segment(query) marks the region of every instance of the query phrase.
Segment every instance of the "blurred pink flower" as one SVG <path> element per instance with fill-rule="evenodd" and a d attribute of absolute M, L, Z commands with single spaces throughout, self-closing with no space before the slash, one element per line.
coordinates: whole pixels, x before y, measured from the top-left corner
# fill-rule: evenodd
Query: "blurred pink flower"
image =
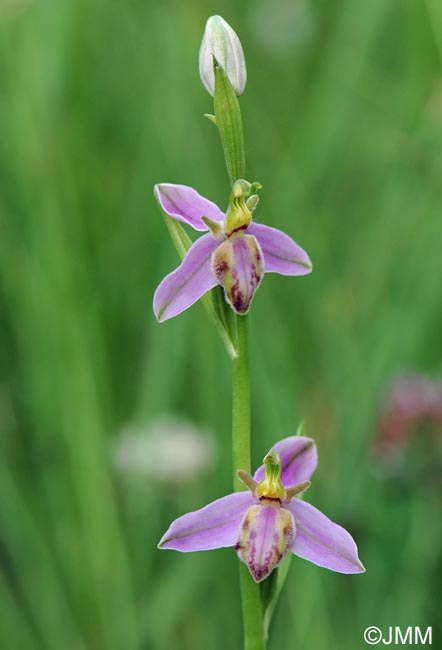
<path fill-rule="evenodd" d="M 405 445 L 413 433 L 423 426 L 428 426 L 438 432 L 442 432 L 442 381 L 433 379 L 418 373 L 405 375 L 394 380 L 387 391 L 382 411 L 378 425 L 378 433 L 375 443 L 375 450 L 379 453 L 393 454 Z"/>

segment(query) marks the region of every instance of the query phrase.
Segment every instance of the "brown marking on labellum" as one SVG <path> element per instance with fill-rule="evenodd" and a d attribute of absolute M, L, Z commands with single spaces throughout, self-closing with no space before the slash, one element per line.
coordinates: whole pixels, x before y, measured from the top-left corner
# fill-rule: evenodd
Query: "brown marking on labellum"
<path fill-rule="evenodd" d="M 213 265 L 213 272 L 218 282 L 222 283 L 223 280 L 226 272 L 229 270 L 229 266 L 226 260 L 221 260 Z"/>
<path fill-rule="evenodd" d="M 232 290 L 232 303 L 235 309 L 235 311 L 242 314 L 247 312 L 248 308 L 248 305 L 244 303 L 244 297 L 242 292 L 238 290 L 236 292 Z"/>
<path fill-rule="evenodd" d="M 244 298 L 244 293 L 240 290 L 239 286 L 240 282 L 239 281 L 238 274 L 234 271 L 232 275 L 235 279 L 235 281 L 231 288 L 231 301 L 234 308 L 238 313 L 246 313 L 249 307 L 250 301 L 246 302 Z"/>
<path fill-rule="evenodd" d="M 281 503 L 281 501 L 279 498 L 275 497 L 262 496 L 258 498 L 261 502 L 264 501 L 277 502 Z"/>
<path fill-rule="evenodd" d="M 248 227 L 248 225 L 243 225 L 239 227 L 226 234 L 227 238 L 233 237 L 231 236 L 241 231 L 246 231 Z"/>
<path fill-rule="evenodd" d="M 261 279 L 260 275 L 258 274 L 256 265 L 252 263 L 252 272 L 250 280 L 250 283 L 252 295 L 256 289 Z"/>

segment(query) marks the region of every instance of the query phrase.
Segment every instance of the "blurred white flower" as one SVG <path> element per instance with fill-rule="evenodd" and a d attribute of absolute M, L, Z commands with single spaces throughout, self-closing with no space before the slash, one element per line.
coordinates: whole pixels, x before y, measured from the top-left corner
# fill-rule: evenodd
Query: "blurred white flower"
<path fill-rule="evenodd" d="M 274 54 L 284 56 L 295 50 L 300 49 L 311 39 L 315 28 L 315 16 L 313 12 L 312 5 L 308 0 L 274 0 L 270 2 L 266 0 L 261 0 L 253 5 L 253 9 L 250 13 L 250 20 L 252 32 L 261 45 Z"/>
<path fill-rule="evenodd" d="M 211 96 L 214 96 L 215 88 L 215 82 L 213 66 L 213 55 L 224 70 L 237 95 L 241 95 L 246 87 L 247 76 L 245 59 L 241 43 L 236 33 L 222 17 L 216 15 L 210 17 L 207 21 L 199 53 L 199 69 L 202 82 Z"/>
<path fill-rule="evenodd" d="M 167 482 L 182 482 L 199 476 L 213 465 L 215 455 L 213 442 L 209 435 L 192 424 L 182 420 L 173 418 L 164 418 L 152 421 L 146 428 L 135 428 L 129 427 L 122 430 L 115 443 L 112 450 L 114 464 L 118 472 L 127 477 L 142 478 Z"/>

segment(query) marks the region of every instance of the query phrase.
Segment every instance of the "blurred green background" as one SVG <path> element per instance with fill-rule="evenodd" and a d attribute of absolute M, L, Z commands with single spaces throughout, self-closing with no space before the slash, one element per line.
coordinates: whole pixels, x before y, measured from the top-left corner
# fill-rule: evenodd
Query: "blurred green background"
<path fill-rule="evenodd" d="M 206 17 L 218 12 L 236 28 L 246 52 L 250 80 L 242 100 L 249 179 L 263 182 L 258 219 L 287 231 L 311 254 L 315 272 L 304 279 L 267 275 L 254 301 L 251 318 L 253 390 L 253 458 L 256 466 L 274 441 L 293 433 L 302 418 L 319 445 L 320 463 L 307 499 L 353 532 L 368 573 L 360 576 L 339 576 L 295 557 L 273 625 L 269 648 L 364 649 L 363 632 L 367 626 L 433 626 L 433 645 L 440 643 L 438 592 L 441 577 L 440 440 L 422 427 L 394 464 L 373 451 L 383 399 L 391 379 L 403 372 L 421 372 L 433 378 L 441 373 L 442 291 L 442 6 L 439 0 L 258 0 L 209 2 L 204 0 L 0 0 L 0 271 L 1 275 L 0 418 L 0 648 L 7 650 L 145 650 L 241 648 L 241 630 L 236 557 L 232 549 L 187 555 L 156 550 L 157 541 L 174 518 L 230 491 L 230 366 L 224 350 L 200 305 L 160 326 L 150 310 L 153 292 L 161 278 L 177 264 L 177 257 L 151 193 L 155 181 L 190 184 L 223 207 L 230 191 L 215 127 L 201 116 L 213 106 L 198 77 L 197 56 Z M 202 429 L 201 440 L 211 443 L 209 461 L 190 477 L 166 478 L 186 455 L 172 443 L 177 420 Z M 161 441 L 169 439 L 164 417 L 171 423 L 172 454 L 164 452 Z M 137 432 L 137 449 L 127 430 Z"/>

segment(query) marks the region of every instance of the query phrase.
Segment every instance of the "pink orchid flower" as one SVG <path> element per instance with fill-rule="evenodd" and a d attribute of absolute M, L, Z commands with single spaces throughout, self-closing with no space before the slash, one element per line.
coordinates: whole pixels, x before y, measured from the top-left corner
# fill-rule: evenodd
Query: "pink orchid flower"
<path fill-rule="evenodd" d="M 239 315 L 246 313 L 265 272 L 274 272 L 284 275 L 304 275 L 311 272 L 312 266 L 308 254 L 286 234 L 278 229 L 252 222 L 252 214 L 258 202 L 256 191 L 261 188 L 259 183 L 251 184 L 244 180 L 234 182 L 227 212 L 223 213 L 217 205 L 202 196 L 192 188 L 187 186 L 162 183 L 155 186 L 155 194 L 162 209 L 169 217 L 186 224 L 198 231 L 209 231 L 194 242 L 178 268 L 163 279 L 154 294 L 154 312 L 160 322 L 176 316 L 196 302 L 201 296 L 217 285 L 223 285 L 226 300 Z"/>
<path fill-rule="evenodd" d="M 254 580 L 259 582 L 266 578 L 289 551 L 320 566 L 342 573 L 353 574 L 366 571 L 359 559 L 356 545 L 350 534 L 311 505 L 295 497 L 310 486 L 310 479 L 317 465 L 317 450 L 313 439 L 301 436 L 292 436 L 279 441 L 264 459 L 264 464 L 258 468 L 253 478 L 243 471 L 238 472 L 239 478 L 249 487 L 250 491 L 236 492 L 215 501 L 196 511 L 185 514 L 173 522 L 159 543 L 159 548 L 186 552 L 208 550 L 224 547 L 234 547 L 240 559 L 246 563 Z"/>

